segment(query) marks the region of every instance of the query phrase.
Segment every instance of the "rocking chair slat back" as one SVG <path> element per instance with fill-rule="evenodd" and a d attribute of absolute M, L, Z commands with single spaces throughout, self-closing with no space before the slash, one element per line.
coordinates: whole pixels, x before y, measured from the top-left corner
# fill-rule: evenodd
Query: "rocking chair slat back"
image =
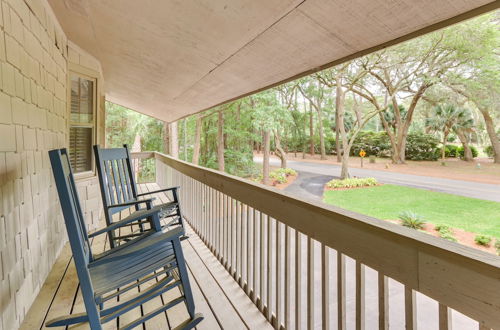
<path fill-rule="evenodd" d="M 136 187 L 133 175 L 130 170 L 130 160 L 128 152 L 125 148 L 116 148 L 102 149 L 98 146 L 94 146 L 94 152 L 96 157 L 97 167 L 101 188 L 101 192 L 104 198 L 103 202 L 105 206 L 124 203 L 136 200 Z M 109 210 L 111 216 L 112 215 L 119 212 L 128 207 L 123 207 L 119 208 L 113 208 Z"/>

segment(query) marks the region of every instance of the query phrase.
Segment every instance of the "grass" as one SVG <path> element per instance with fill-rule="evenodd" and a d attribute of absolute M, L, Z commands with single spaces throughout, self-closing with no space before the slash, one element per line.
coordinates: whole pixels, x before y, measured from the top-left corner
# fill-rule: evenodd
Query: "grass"
<path fill-rule="evenodd" d="M 426 190 L 387 184 L 380 186 L 346 190 L 326 191 L 324 197 L 325 203 L 381 219 L 398 219 L 398 215 L 405 211 L 410 210 L 422 216 L 425 221 L 438 225 L 446 225 L 476 233 L 500 237 L 500 203 L 482 200 Z"/>

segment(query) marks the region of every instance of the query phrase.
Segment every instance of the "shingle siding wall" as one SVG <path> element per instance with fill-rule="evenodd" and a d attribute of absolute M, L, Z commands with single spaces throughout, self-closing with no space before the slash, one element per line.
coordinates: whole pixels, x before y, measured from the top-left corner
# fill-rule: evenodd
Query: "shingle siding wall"
<path fill-rule="evenodd" d="M 0 0 L 0 195 L 0 330 L 9 330 L 18 328 L 43 283 L 66 240 L 66 234 L 51 171 L 47 152 L 51 149 L 66 146 L 68 138 L 67 89 L 68 52 L 67 39 L 44 0 Z M 100 212 L 99 189 L 94 177 L 77 182 L 86 218 L 92 227 L 98 226 Z M 72 57 L 77 57 L 80 64 L 95 67 L 95 61 L 87 55 L 78 55 L 78 50 L 72 49 Z"/>

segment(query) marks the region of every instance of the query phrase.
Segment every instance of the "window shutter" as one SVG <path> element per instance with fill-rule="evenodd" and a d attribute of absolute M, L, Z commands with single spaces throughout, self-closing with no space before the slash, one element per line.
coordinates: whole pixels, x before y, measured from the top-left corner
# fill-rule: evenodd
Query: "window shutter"
<path fill-rule="evenodd" d="M 75 75 L 71 75 L 71 98 L 69 144 L 69 157 L 72 168 L 75 173 L 83 172 L 92 170 L 92 150 L 94 122 L 94 81 Z"/>
<path fill-rule="evenodd" d="M 70 161 L 73 171 L 76 173 L 92 170 L 91 161 L 92 163 L 92 156 L 91 152 L 92 146 L 92 128 L 84 127 L 70 127 L 70 140 L 69 153 Z"/>

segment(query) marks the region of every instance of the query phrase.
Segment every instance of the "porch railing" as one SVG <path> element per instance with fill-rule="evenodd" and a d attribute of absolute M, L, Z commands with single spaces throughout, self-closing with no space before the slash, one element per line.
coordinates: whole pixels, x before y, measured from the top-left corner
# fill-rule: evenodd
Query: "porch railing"
<path fill-rule="evenodd" d="M 156 152 L 138 154 L 133 157 L 156 158 L 156 182 L 162 187 L 180 185 L 184 216 L 195 231 L 276 329 L 341 329 L 390 328 L 418 329 L 431 329 L 472 328 L 488 329 L 500 327 L 500 257 L 373 218 L 330 206 L 302 200 L 278 190 L 220 172 L 193 165 Z"/>

